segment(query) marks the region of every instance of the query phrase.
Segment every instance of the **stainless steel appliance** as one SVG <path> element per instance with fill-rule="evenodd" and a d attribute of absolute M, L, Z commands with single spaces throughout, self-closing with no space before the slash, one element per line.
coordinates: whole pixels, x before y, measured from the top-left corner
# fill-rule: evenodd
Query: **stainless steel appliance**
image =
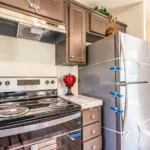
<path fill-rule="evenodd" d="M 149 84 L 150 76 L 150 47 L 149 43 L 141 39 L 119 32 L 114 35 L 105 38 L 87 47 L 87 52 L 88 62 L 87 66 L 81 66 L 79 69 L 79 93 L 83 95 L 101 99 L 104 101 L 103 116 L 102 128 L 104 129 L 104 133 L 103 150 L 149 150 L 150 148 L 150 108 L 150 82 Z"/>
<path fill-rule="evenodd" d="M 36 18 L 30 16 L 24 15 L 23 14 L 2 8 L 0 8 L 0 35 L 8 36 L 13 37 L 21 38 L 31 40 L 47 43 L 54 44 L 56 44 L 64 40 L 66 36 L 66 31 L 65 26 L 60 25 L 55 23 L 49 22 Z"/>
<path fill-rule="evenodd" d="M 70 149 L 81 148 L 81 115 L 80 111 L 81 107 L 73 103 L 59 97 L 58 97 L 57 93 L 58 85 L 56 77 L 0 77 L 0 123 L 0 148 L 5 149 L 18 149 L 23 148 L 31 149 L 32 145 L 36 144 L 40 141 L 53 137 L 57 137 L 57 145 L 58 149 L 63 150 L 65 146 L 65 150 Z M 76 139 L 74 143 L 72 143 L 72 139 Z M 71 146 L 72 148 L 68 147 Z"/>

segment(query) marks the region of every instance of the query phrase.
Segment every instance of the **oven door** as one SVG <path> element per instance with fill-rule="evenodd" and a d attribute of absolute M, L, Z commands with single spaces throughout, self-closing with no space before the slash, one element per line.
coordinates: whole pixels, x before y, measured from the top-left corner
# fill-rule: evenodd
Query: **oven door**
<path fill-rule="evenodd" d="M 11 149 L 16 150 L 14 149 L 25 150 L 57 150 L 81 150 L 81 114 L 80 112 L 69 116 L 46 122 L 20 127 L 10 129 L 0 130 L 0 137 L 1 135 L 0 142 L 0 150 L 3 149 Z"/>

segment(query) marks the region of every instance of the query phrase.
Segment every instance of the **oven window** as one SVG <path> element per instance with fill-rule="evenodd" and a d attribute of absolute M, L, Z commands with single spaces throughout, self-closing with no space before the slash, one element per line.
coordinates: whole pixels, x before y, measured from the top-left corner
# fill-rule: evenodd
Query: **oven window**
<path fill-rule="evenodd" d="M 39 130 L 21 134 L 9 136 L 10 137 L 4 137 L 0 138 L 0 150 L 3 149 L 9 149 L 28 150 L 81 150 L 81 135 L 82 137 L 81 128 L 81 124 L 78 123 L 81 122 L 81 118 L 78 118 L 73 120 L 60 124 L 47 128 L 46 128 Z"/>

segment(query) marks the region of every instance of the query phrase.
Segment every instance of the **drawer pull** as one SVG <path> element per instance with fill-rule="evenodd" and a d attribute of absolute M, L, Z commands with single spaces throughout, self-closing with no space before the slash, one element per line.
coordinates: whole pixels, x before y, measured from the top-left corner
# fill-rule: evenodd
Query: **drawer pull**
<path fill-rule="evenodd" d="M 95 119 L 95 115 L 92 115 L 92 119 Z"/>
<path fill-rule="evenodd" d="M 94 130 L 92 130 L 92 134 L 95 134 L 97 132 Z"/>
<path fill-rule="evenodd" d="M 96 148 L 96 146 L 92 146 L 92 149 L 95 150 Z"/>

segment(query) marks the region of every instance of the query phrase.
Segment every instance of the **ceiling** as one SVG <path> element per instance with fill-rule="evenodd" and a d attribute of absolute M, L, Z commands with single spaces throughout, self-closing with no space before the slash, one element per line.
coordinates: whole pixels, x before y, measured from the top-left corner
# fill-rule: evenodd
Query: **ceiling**
<path fill-rule="evenodd" d="M 116 16 L 125 11 L 128 9 L 129 9 L 138 3 L 144 0 L 75 0 L 89 7 L 94 7 L 96 5 L 100 7 L 103 6 L 107 8 L 109 12 L 110 12 L 114 15 Z"/>

